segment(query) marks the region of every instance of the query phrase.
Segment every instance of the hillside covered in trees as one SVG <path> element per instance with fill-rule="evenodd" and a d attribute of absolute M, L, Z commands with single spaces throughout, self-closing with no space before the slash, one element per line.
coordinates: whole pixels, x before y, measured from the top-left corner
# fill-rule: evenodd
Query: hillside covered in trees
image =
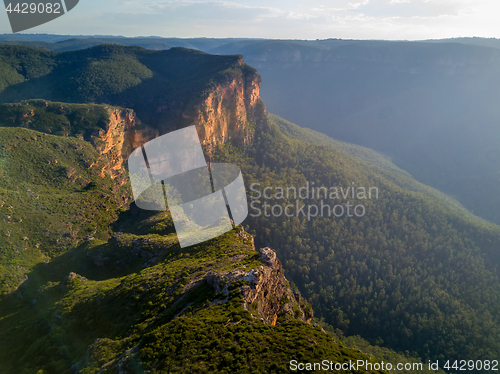
<path fill-rule="evenodd" d="M 102 46 L 87 50 L 59 53 L 25 47 L 5 46 L 0 48 L 2 90 L 0 100 L 12 103 L 0 106 L 1 173 L 1 269 L 3 297 L 0 301 L 0 368 L 9 373 L 79 371 L 83 373 L 114 372 L 123 364 L 131 371 L 235 372 L 256 367 L 256 372 L 286 372 L 290 357 L 311 361 L 325 356 L 346 360 L 371 354 L 373 359 L 414 360 L 495 360 L 500 350 L 499 226 L 477 218 L 455 200 L 419 182 L 381 153 L 356 145 L 344 143 L 265 113 L 257 91 L 258 75 L 237 56 L 213 56 L 190 50 L 148 51 L 136 47 Z M 168 129 L 154 121 L 163 120 L 157 112 L 147 112 L 153 98 L 172 105 L 171 129 L 183 127 L 191 118 L 178 108 L 188 106 L 206 114 L 207 122 L 197 122 L 198 128 L 210 122 L 211 107 L 194 105 L 226 84 L 226 99 L 245 92 L 235 107 L 246 108 L 246 99 L 251 97 L 262 116 L 239 118 L 246 137 L 211 143 L 204 151 L 211 162 L 231 162 L 242 169 L 249 202 L 249 215 L 243 226 L 255 239 L 239 229 L 199 246 L 180 250 L 169 213 L 148 214 L 135 208 L 123 164 L 111 164 L 97 138 L 106 133 L 111 113 L 130 113 L 130 109 L 114 107 L 118 103 L 136 110 L 144 128 Z M 243 304 L 245 282 L 228 285 L 229 300 L 213 286 L 213 280 L 225 272 L 245 273 L 263 266 L 256 250 L 265 247 L 275 250 L 295 295 L 277 300 L 272 293 L 263 298 L 281 311 L 289 304 L 288 312 L 268 321 L 257 315 L 259 305 Z M 310 302 L 317 318 L 336 338 L 307 323 Z M 46 101 L 64 96 L 80 104 Z M 232 110 L 218 112 L 231 118 Z M 188 336 L 184 345 L 178 343 L 182 336 Z M 190 70 L 200 74 L 190 80 Z"/>
<path fill-rule="evenodd" d="M 388 349 L 373 346 L 359 337 L 345 338 L 323 322 L 311 319 L 313 312 L 309 302 L 292 292 L 278 260 L 262 256 L 267 251 L 257 251 L 252 236 L 239 227 L 220 237 L 193 247 L 180 249 L 170 212 L 150 212 L 139 210 L 130 199 L 130 183 L 120 186 L 107 174 L 101 176 L 100 171 L 110 163 L 99 151 L 98 143 L 83 134 L 97 132 L 108 118 L 106 106 L 53 103 L 40 100 L 22 103 L 23 110 L 34 111 L 30 125 L 42 131 L 12 126 L 1 126 L 3 182 L 0 191 L 3 204 L 0 208 L 8 215 L 0 224 L 1 235 L 2 271 L 2 294 L 0 298 L 0 371 L 7 374 L 34 373 L 40 374 L 141 372 L 232 373 L 236 372 L 273 373 L 289 372 L 290 362 L 294 358 L 299 362 L 320 362 L 326 358 L 337 365 L 359 360 L 375 365 L 383 362 L 421 364 L 420 360 Z M 252 283 L 250 273 L 262 270 L 267 283 Z M 15 105 L 0 108 L 5 112 L 16 109 Z M 73 134 L 66 128 L 68 123 L 75 125 Z M 53 126 L 62 118 L 66 127 Z M 367 370 L 371 373 L 387 373 L 387 370 Z M 431 373 L 425 366 L 416 373 Z M 392 372 L 409 373 L 415 370 L 400 370 Z M 64 108 L 64 114 L 52 112 Z M 20 276 L 26 277 L 18 286 Z"/>
<path fill-rule="evenodd" d="M 500 349 L 498 304 L 500 300 L 499 261 L 500 232 L 499 228 L 439 199 L 408 176 L 362 160 L 363 156 L 354 157 L 325 144 L 324 136 L 321 144 L 286 137 L 279 129 L 280 118 L 273 117 L 266 127 L 260 131 L 251 147 L 243 149 L 228 145 L 220 149 L 219 160 L 230 161 L 243 167 L 248 189 L 249 203 L 260 210 L 250 208 L 250 217 L 246 221 L 258 244 L 269 243 L 276 249 L 290 278 L 322 318 L 348 335 L 360 335 L 372 342 L 415 354 L 425 359 L 458 359 L 462 357 L 489 359 L 497 356 Z M 280 193 L 280 189 L 305 187 L 308 183 L 320 187 L 376 186 L 379 190 L 378 198 L 360 200 L 357 195 L 339 196 L 338 200 L 310 195 L 306 199 Z M 359 218 L 352 212 L 338 217 L 325 211 L 312 218 L 308 216 L 308 206 L 321 207 L 322 201 L 331 205 L 364 204 L 367 213 Z M 296 210 L 297 203 L 306 207 L 303 211 Z"/>

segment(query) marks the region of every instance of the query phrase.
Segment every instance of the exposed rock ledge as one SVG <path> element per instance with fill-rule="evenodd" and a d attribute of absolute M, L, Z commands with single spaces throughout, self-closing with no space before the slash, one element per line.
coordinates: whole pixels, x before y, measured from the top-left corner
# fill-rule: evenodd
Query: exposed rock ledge
<path fill-rule="evenodd" d="M 216 292 L 221 292 L 228 296 L 231 283 L 242 281 L 246 281 L 248 284 L 241 287 L 241 292 L 244 302 L 244 308 L 250 311 L 254 316 L 262 319 L 265 324 L 275 325 L 278 321 L 278 317 L 282 321 L 294 318 L 309 322 L 313 316 L 313 311 L 309 304 L 303 301 L 300 301 L 300 297 L 295 297 L 284 274 L 284 270 L 281 263 L 272 249 L 268 248 L 263 248 L 259 250 L 259 259 L 264 264 L 247 272 L 239 269 L 220 273 L 211 272 L 207 275 L 206 280 L 209 285 L 213 287 Z"/>

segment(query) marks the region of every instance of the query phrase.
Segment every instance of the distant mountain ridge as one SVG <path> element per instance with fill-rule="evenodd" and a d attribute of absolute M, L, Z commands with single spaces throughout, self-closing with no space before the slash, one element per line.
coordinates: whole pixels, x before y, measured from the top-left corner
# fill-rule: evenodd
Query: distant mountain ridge
<path fill-rule="evenodd" d="M 174 47 L 181 47 L 197 49 L 207 52 L 214 53 L 214 48 L 233 48 L 252 44 L 256 42 L 292 42 L 325 49 L 332 45 L 340 45 L 359 42 L 381 42 L 396 43 L 400 42 L 411 43 L 425 42 L 436 43 L 455 43 L 491 47 L 496 48 L 500 47 L 500 39 L 494 38 L 468 37 L 406 41 L 400 40 L 385 41 L 381 40 L 363 40 L 334 38 L 311 40 L 289 39 L 243 38 L 213 38 L 203 37 L 187 38 L 173 37 L 143 36 L 130 37 L 107 35 L 66 35 L 44 34 L 19 34 L 0 34 L 0 43 L 22 44 L 42 47 L 56 51 L 87 48 L 102 44 L 117 44 L 156 49 L 166 49 Z"/>

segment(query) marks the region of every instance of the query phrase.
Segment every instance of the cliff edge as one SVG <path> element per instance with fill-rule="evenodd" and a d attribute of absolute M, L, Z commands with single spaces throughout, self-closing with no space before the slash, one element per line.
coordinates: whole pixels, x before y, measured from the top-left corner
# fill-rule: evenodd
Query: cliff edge
<path fill-rule="evenodd" d="M 258 251 L 258 258 L 262 265 L 247 271 L 240 268 L 218 273 L 214 272 L 209 273 L 205 278 L 208 285 L 212 287 L 215 292 L 225 295 L 227 300 L 234 285 L 243 284 L 239 286 L 243 301 L 243 308 L 251 313 L 253 317 L 260 318 L 265 324 L 274 325 L 293 319 L 298 319 L 309 323 L 314 315 L 310 304 L 300 299 L 300 295 L 294 295 L 284 274 L 284 270 L 275 252 L 269 248 L 263 248 Z"/>

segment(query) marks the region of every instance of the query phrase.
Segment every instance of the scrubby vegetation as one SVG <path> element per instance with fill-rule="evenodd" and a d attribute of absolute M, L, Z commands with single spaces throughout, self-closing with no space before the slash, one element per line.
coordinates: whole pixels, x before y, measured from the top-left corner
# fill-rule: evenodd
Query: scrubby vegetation
<path fill-rule="evenodd" d="M 3 206 L 10 218 L 3 220 L 2 227 L 10 236 L 0 236 L 3 261 L 4 292 L 11 292 L 0 300 L 0 368 L 3 373 L 68 373 L 76 370 L 82 373 L 117 372 L 118 367 L 129 372 L 256 372 L 289 372 L 289 360 L 317 362 L 326 359 L 337 362 L 361 359 L 377 362 L 377 356 L 369 350 L 377 348 L 364 343 L 364 354 L 355 347 L 346 347 L 339 338 L 298 320 L 285 322 L 278 318 L 278 326 L 268 326 L 243 308 L 238 284 L 231 286 L 229 302 L 223 303 L 226 295 L 218 294 L 203 281 L 210 271 L 226 271 L 238 268 L 246 271 L 261 266 L 249 238 L 238 235 L 239 229 L 206 243 L 180 250 L 169 212 L 147 212 L 125 202 L 130 193 L 129 187 L 118 188 L 108 177 L 103 178 L 87 165 L 94 162 L 102 166 L 106 162 L 85 139 L 101 129 L 106 120 L 104 106 L 53 103 L 41 100 L 1 106 L 5 126 L 0 128 L 2 143 Z M 405 358 L 391 351 L 385 351 L 383 358 L 392 357 L 399 362 Z M 16 290 L 19 279 L 25 273 L 26 281 Z"/>
<path fill-rule="evenodd" d="M 119 367 L 129 373 L 140 372 L 162 373 L 173 372 L 199 372 L 242 373 L 287 372 L 290 359 L 319 361 L 326 358 L 335 362 L 360 359 L 378 362 L 372 358 L 335 340 L 319 328 L 294 320 L 277 326 L 268 326 L 243 309 L 239 286 L 232 287 L 228 302 L 205 283 L 204 278 L 208 272 L 239 268 L 248 270 L 260 265 L 251 242 L 233 231 L 207 243 L 181 250 L 177 243 L 160 242 L 158 264 L 127 274 L 116 278 L 109 277 L 113 272 L 114 262 L 103 265 L 93 263 L 95 249 L 87 243 L 81 245 L 61 261 L 55 261 L 36 267 L 29 279 L 16 294 L 4 299 L 0 306 L 0 331 L 2 337 L 9 336 L 8 340 L 0 339 L 0 366 L 5 373 L 69 373 L 75 370 L 82 373 L 117 372 Z M 108 243 L 124 257 L 129 256 L 137 240 L 127 244 Z M 79 272 L 63 275 L 69 268 Z M 140 250 L 149 251 L 145 244 Z"/>
<path fill-rule="evenodd" d="M 104 131 L 109 120 L 109 113 L 107 109 L 112 107 L 108 106 L 89 104 L 74 104 L 55 102 L 50 102 L 40 99 L 36 99 L 10 104 L 4 104 L 0 105 L 0 125 L 3 127 L 21 127 L 34 130 L 48 134 L 55 135 L 76 137 L 81 140 L 91 141 L 93 137 L 98 136 L 100 132 Z"/>
<path fill-rule="evenodd" d="M 103 157 L 88 143 L 77 138 L 56 136 L 21 128 L 0 127 L 0 212 L 1 216 L 0 225 L 0 295 L 15 290 L 22 279 L 34 264 L 63 253 L 86 238 L 108 239 L 111 235 L 110 224 L 118 218 L 118 209 L 128 196 L 128 191 L 118 186 L 109 177 L 101 178 L 101 171 L 107 164 L 107 160 Z"/>

